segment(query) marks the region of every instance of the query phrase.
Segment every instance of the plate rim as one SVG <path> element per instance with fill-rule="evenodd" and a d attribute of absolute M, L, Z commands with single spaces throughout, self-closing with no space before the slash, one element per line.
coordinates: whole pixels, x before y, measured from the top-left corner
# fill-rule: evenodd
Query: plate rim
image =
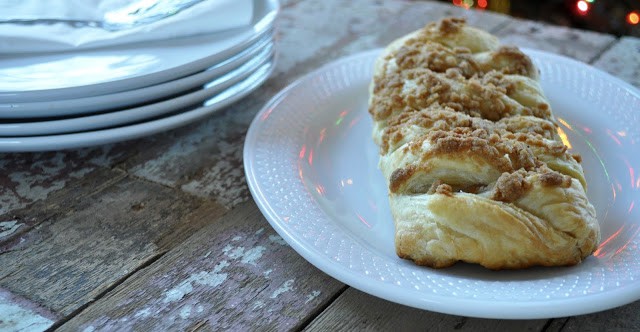
<path fill-rule="evenodd" d="M 30 101 L 47 101 L 65 99 L 73 99 L 72 95 L 97 96 L 102 94 L 106 91 L 113 93 L 125 91 L 161 83 L 189 75 L 212 66 L 219 62 L 223 61 L 247 48 L 266 34 L 271 30 L 280 11 L 280 5 L 279 0 L 254 0 L 254 9 L 256 5 L 265 7 L 265 11 L 261 16 L 253 18 L 249 26 L 242 29 L 238 34 L 253 33 L 230 47 L 204 57 L 163 70 L 147 73 L 126 78 L 114 79 L 103 82 L 58 88 L 21 91 L 0 91 L 0 103 L 6 103 Z M 203 36 L 194 36 L 188 38 L 200 38 Z M 83 52 L 92 51 L 91 49 L 80 51 Z"/>
<path fill-rule="evenodd" d="M 154 103 L 171 95 L 176 95 L 193 89 L 199 85 L 212 81 L 233 71 L 251 60 L 269 47 L 275 48 L 274 31 L 264 36 L 238 53 L 202 71 L 186 76 L 165 82 L 130 90 L 93 96 L 82 96 L 78 98 L 43 101 L 4 103 L 0 102 L 0 119 L 9 119 L 19 121 L 31 121 L 38 118 L 71 117 L 77 117 L 89 114 L 114 112 L 135 105 Z M 116 98 L 120 104 L 114 107 L 112 102 Z M 74 103 L 70 108 L 68 103 Z M 171 93 L 166 92 L 171 89 Z M 206 73 L 210 71 L 215 73 Z"/>
<path fill-rule="evenodd" d="M 225 91 L 243 84 L 247 84 L 241 91 L 213 104 L 193 107 L 175 114 L 147 121 L 110 128 L 66 134 L 23 137 L 0 137 L 0 153 L 12 153 L 35 152 L 54 151 L 83 148 L 132 140 L 174 129 L 204 118 L 238 101 L 254 91 L 270 78 L 275 68 L 277 54 L 259 68 L 248 77 L 228 88 Z M 256 74 L 257 80 L 250 79 Z"/>
<path fill-rule="evenodd" d="M 147 121 L 154 118 L 163 117 L 176 111 L 207 100 L 239 83 L 263 67 L 268 63 L 273 61 L 274 53 L 274 47 L 266 47 L 262 52 L 221 77 L 216 77 L 197 90 L 168 99 L 149 103 L 130 108 L 125 107 L 108 112 L 54 120 L 24 122 L 20 123 L 0 124 L 0 139 L 11 137 L 23 137 L 66 134 L 79 132 L 94 131 L 106 128 L 126 126 L 128 124 Z M 222 78 L 225 80 L 213 86 L 207 86 Z"/>
<path fill-rule="evenodd" d="M 447 296 L 407 290 L 422 296 L 417 299 L 398 295 L 397 289 L 386 284 L 360 283 L 356 281 L 363 275 L 348 269 L 344 269 L 314 247 L 305 245 L 302 240 L 297 238 L 278 221 L 278 214 L 269 203 L 257 180 L 251 146 L 255 141 L 259 131 L 261 118 L 277 107 L 296 87 L 309 81 L 315 76 L 334 67 L 340 67 L 343 63 L 382 52 L 382 47 L 356 53 L 328 63 L 299 77 L 280 91 L 270 100 L 263 107 L 256 115 L 251 123 L 245 139 L 243 154 L 243 163 L 248 186 L 254 201 L 269 223 L 284 240 L 300 255 L 311 264 L 330 276 L 348 285 L 373 296 L 412 307 L 441 313 L 491 319 L 534 319 L 563 317 L 596 312 L 627 304 L 640 299 L 640 281 L 602 293 L 588 294 L 580 297 L 578 303 L 576 298 L 520 302 L 516 303 L 509 301 L 492 301 L 490 306 L 487 300 L 457 298 L 453 301 L 445 301 Z M 522 51 L 529 55 L 536 55 L 553 58 L 557 61 L 569 62 L 587 69 L 624 89 L 636 98 L 640 99 L 640 90 L 625 81 L 588 64 L 565 56 L 545 51 L 520 47 Z M 557 306 L 567 305 L 561 313 Z M 552 308 L 546 307 L 551 303 L 555 306 Z"/>

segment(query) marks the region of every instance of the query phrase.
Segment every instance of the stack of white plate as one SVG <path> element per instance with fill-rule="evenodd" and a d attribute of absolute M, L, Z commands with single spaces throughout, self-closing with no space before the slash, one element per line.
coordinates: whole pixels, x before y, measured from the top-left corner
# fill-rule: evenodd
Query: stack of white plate
<path fill-rule="evenodd" d="M 215 34 L 107 48 L 55 53 L 0 56 L 0 152 L 39 151 L 75 148 L 115 142 L 141 137 L 167 130 L 198 120 L 242 98 L 262 84 L 269 76 L 274 66 L 274 21 L 278 11 L 278 0 L 255 0 L 252 23 L 247 27 Z"/>

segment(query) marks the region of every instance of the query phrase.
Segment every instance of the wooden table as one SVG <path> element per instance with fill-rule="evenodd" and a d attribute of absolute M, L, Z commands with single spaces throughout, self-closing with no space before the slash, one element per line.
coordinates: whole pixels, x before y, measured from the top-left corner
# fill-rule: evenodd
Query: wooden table
<path fill-rule="evenodd" d="M 278 236 L 258 210 L 247 189 L 242 164 L 243 138 L 253 117 L 265 102 L 296 78 L 342 56 L 382 46 L 432 20 L 451 15 L 464 16 L 473 25 L 487 29 L 508 43 L 559 53 L 591 64 L 640 87 L 640 40 L 546 25 L 482 11 L 467 11 L 441 3 L 381 0 L 343 0 L 303 1 L 291 0 L 282 2 L 277 45 L 280 55 L 275 73 L 259 90 L 205 121 L 145 139 L 87 149 L 58 152 L 0 155 L 0 330 L 155 330 L 375 330 L 408 329 L 526 330 L 640 329 L 640 301 L 601 313 L 566 318 L 517 321 L 476 319 L 423 311 L 385 301 L 356 290 L 324 274 L 305 261 Z"/>

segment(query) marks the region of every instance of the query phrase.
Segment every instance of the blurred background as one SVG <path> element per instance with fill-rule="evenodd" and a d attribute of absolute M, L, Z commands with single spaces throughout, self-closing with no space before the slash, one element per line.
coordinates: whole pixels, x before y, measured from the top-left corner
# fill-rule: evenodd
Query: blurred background
<path fill-rule="evenodd" d="M 539 0 L 535 1 L 517 0 L 438 0 L 444 2 L 450 2 L 457 6 L 472 10 L 488 10 L 502 13 L 517 17 L 547 22 L 554 24 L 613 34 L 619 36 L 625 35 L 640 36 L 640 0 Z"/>

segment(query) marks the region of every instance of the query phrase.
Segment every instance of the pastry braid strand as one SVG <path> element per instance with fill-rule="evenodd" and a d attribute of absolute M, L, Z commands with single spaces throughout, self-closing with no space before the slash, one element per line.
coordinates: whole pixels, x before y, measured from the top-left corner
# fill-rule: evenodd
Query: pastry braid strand
<path fill-rule="evenodd" d="M 395 225 L 395 243 L 398 256 L 433 268 L 443 268 L 461 261 L 478 264 L 491 269 L 514 269 L 535 266 L 558 266 L 578 264 L 595 251 L 600 236 L 594 208 L 586 198 L 586 182 L 579 157 L 572 155 L 560 139 L 551 108 L 540 87 L 538 71 L 529 57 L 516 48 L 502 46 L 495 37 L 483 31 L 467 26 L 464 19 L 447 18 L 416 31 L 391 43 L 377 60 L 370 89 L 369 111 L 374 121 L 373 140 L 380 148 L 379 166 L 388 183 L 390 205 Z"/>

